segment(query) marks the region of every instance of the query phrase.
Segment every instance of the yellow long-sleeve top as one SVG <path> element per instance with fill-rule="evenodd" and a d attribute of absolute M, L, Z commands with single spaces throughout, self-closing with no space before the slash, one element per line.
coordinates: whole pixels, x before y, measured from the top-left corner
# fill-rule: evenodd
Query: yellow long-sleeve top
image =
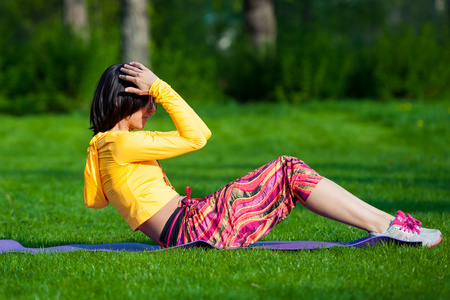
<path fill-rule="evenodd" d="M 93 208 L 102 208 L 111 203 L 134 231 L 141 225 L 150 218 L 178 194 L 178 193 L 166 184 L 163 172 L 157 160 L 178 156 L 202 148 L 211 135 L 210 130 L 186 102 L 164 81 L 157 79 L 150 88 L 150 94 L 154 96 L 157 103 L 161 104 L 171 117 L 176 127 L 177 131 L 165 132 L 139 131 L 134 132 L 122 131 L 101 132 L 94 136 L 90 141 L 84 174 L 85 178 L 85 188 L 84 192 L 85 206 Z"/>

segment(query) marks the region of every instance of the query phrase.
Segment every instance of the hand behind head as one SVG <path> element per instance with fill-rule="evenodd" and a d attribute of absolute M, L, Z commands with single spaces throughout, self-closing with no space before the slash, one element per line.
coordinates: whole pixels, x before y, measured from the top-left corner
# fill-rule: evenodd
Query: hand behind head
<path fill-rule="evenodd" d="M 133 93 L 139 95 L 148 95 L 151 86 L 158 78 L 152 71 L 147 68 L 142 64 L 137 62 L 132 62 L 129 64 L 125 64 L 120 70 L 123 74 L 119 75 L 120 79 L 134 83 L 138 88 L 131 87 L 127 87 L 124 92 Z"/>

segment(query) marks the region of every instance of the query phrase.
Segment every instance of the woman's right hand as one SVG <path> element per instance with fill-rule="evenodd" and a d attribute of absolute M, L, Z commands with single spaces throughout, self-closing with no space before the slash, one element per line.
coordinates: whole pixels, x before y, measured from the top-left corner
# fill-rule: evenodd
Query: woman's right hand
<path fill-rule="evenodd" d="M 127 87 L 124 92 L 133 93 L 139 95 L 149 95 L 149 90 L 152 85 L 158 78 L 152 71 L 147 68 L 142 64 L 137 62 L 133 62 L 123 65 L 125 66 L 120 69 L 123 74 L 119 75 L 120 79 L 134 83 L 138 88 L 131 87 Z"/>

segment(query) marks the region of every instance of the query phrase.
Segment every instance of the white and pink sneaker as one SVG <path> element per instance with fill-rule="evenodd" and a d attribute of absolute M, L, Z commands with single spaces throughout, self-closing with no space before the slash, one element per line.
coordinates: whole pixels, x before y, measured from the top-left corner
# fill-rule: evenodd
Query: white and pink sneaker
<path fill-rule="evenodd" d="M 441 240 L 442 234 L 439 230 L 435 229 L 429 229 L 421 227 L 421 222 L 415 219 L 409 214 L 405 215 L 402 211 L 398 211 L 396 216 L 389 227 L 386 231 L 382 233 L 378 233 L 370 232 L 369 236 L 373 237 L 378 236 L 386 236 L 405 241 L 411 241 L 422 242 L 422 245 L 430 247 L 437 245 Z"/>

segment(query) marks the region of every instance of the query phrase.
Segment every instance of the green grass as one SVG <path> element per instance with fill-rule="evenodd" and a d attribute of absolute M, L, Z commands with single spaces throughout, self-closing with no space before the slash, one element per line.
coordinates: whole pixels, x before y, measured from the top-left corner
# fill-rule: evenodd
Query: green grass
<path fill-rule="evenodd" d="M 450 294 L 448 256 L 450 176 L 450 157 L 449 153 L 450 103 L 425 104 L 354 102 L 313 103 L 298 106 L 267 104 L 211 104 L 196 108 L 212 130 L 213 136 L 204 149 L 187 155 L 161 162 L 173 184 L 181 194 L 187 184 L 193 188 L 193 197 L 205 196 L 234 179 L 281 155 L 293 155 L 301 158 L 317 171 L 335 181 L 366 201 L 393 214 L 399 209 L 409 212 L 429 228 L 439 228 L 445 237 L 438 246 L 431 248 L 412 248 L 389 245 L 360 249 L 336 249 L 293 252 L 243 249 L 227 251 L 196 249 L 176 249 L 167 251 L 134 253 L 90 252 L 22 254 L 12 253 L 0 255 L 0 299 L 75 299 L 96 298 L 102 299 L 143 298 L 251 299 L 258 298 L 346 298 L 361 299 L 420 298 L 447 299 Z M 85 208 L 83 202 L 83 170 L 88 142 L 91 136 L 87 115 L 60 116 L 0 117 L 0 239 L 13 239 L 28 247 L 54 246 L 70 243 L 89 243 L 136 242 L 154 244 L 142 234 L 132 232 L 112 206 L 98 211 Z M 316 216 L 302 207 L 297 207 L 291 215 L 266 236 L 264 240 L 311 240 L 349 241 L 365 236 L 363 231 Z M 169 130 L 174 128 L 167 116 L 160 112 L 150 120 L 147 129 Z"/>

